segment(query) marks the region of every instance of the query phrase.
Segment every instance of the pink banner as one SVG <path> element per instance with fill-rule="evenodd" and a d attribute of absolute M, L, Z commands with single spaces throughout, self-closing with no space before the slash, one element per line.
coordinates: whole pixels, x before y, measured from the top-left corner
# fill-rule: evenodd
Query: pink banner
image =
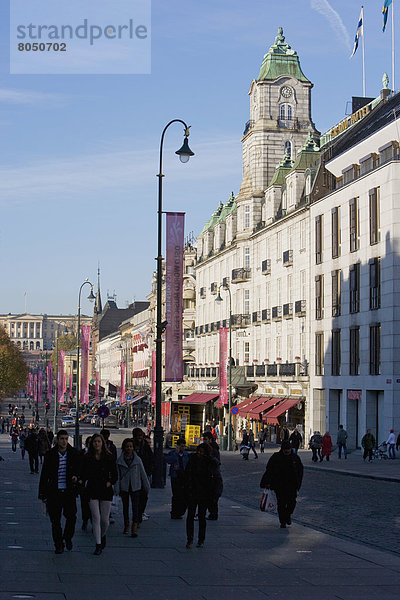
<path fill-rule="evenodd" d="M 89 401 L 89 357 L 90 335 L 90 325 L 83 325 L 81 328 L 81 371 L 80 394 L 80 399 L 82 403 L 87 404 Z"/>
<path fill-rule="evenodd" d="M 30 396 L 33 396 L 33 375 L 30 371 L 28 376 L 29 380 L 29 388 L 28 392 Z"/>
<path fill-rule="evenodd" d="M 51 402 L 53 398 L 52 395 L 53 375 L 53 364 L 51 360 L 47 365 L 47 402 Z"/>
<path fill-rule="evenodd" d="M 37 373 L 34 374 L 33 387 L 33 398 L 34 402 L 37 402 L 38 398 L 38 377 Z"/>
<path fill-rule="evenodd" d="M 65 350 L 60 350 L 59 353 L 58 365 L 57 384 L 57 395 L 56 395 L 58 403 L 61 403 L 63 400 L 64 380 L 63 382 L 64 376 L 64 370 L 65 354 Z"/>
<path fill-rule="evenodd" d="M 151 404 L 155 406 L 156 400 L 156 351 L 152 351 L 152 375 L 151 396 Z"/>
<path fill-rule="evenodd" d="M 228 387 L 227 374 L 227 364 L 228 328 L 220 328 L 219 333 L 219 401 L 218 405 L 221 407 L 228 403 L 228 392 L 227 385 Z"/>
<path fill-rule="evenodd" d="M 97 370 L 95 373 L 95 402 L 98 403 L 99 401 L 99 373 Z"/>
<path fill-rule="evenodd" d="M 44 371 L 40 370 L 38 372 L 38 400 L 41 402 L 43 402 L 43 372 Z"/>
<path fill-rule="evenodd" d="M 126 400 L 125 393 L 125 388 L 126 368 L 126 364 L 125 362 L 121 362 L 121 383 L 120 390 L 121 388 L 120 400 L 120 404 L 124 404 Z"/>
<path fill-rule="evenodd" d="M 182 357 L 183 327 L 182 321 L 183 309 L 183 264 L 184 242 L 184 231 L 185 213 L 166 213 L 166 318 L 167 324 L 165 338 L 165 381 L 174 382 L 183 380 L 183 361 Z"/>
<path fill-rule="evenodd" d="M 72 371 L 69 376 L 69 396 L 72 401 L 73 398 L 73 378 Z"/>

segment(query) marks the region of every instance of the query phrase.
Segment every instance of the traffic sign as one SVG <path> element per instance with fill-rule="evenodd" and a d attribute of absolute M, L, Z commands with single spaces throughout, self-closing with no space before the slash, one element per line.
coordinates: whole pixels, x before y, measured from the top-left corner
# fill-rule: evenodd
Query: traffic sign
<path fill-rule="evenodd" d="M 239 408 L 236 406 L 235 406 L 231 408 L 231 412 L 233 415 L 237 415 L 239 412 Z"/>
<path fill-rule="evenodd" d="M 103 405 L 101 405 L 97 410 L 97 415 L 101 418 L 103 419 L 107 418 L 110 414 L 110 410 L 107 406 Z"/>
<path fill-rule="evenodd" d="M 128 401 L 131 400 L 131 395 L 128 395 L 126 398 Z"/>

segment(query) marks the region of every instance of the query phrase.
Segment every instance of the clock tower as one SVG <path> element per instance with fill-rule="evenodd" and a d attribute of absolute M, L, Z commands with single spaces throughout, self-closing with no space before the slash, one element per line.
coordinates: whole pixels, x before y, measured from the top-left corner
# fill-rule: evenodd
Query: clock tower
<path fill-rule="evenodd" d="M 304 144 L 310 132 L 317 140 L 320 135 L 311 119 L 311 90 L 313 86 L 303 73 L 297 53 L 286 43 L 282 28 L 280 27 L 274 43 L 264 57 L 258 78 L 252 82 L 249 90 L 250 100 L 250 119 L 246 125 L 242 140 L 243 148 L 243 180 L 238 199 L 250 201 L 252 197 L 259 197 L 268 186 L 276 168 L 285 154 L 294 161 L 297 153 Z"/>

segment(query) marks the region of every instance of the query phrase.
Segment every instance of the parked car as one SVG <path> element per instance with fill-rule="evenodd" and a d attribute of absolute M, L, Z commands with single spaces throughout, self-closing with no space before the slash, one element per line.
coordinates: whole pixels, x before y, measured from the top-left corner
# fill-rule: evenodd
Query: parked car
<path fill-rule="evenodd" d="M 68 428 L 66 427 L 71 427 L 75 425 L 75 419 L 71 416 L 64 416 L 61 421 L 61 427 Z"/>
<path fill-rule="evenodd" d="M 104 420 L 104 427 L 109 428 L 119 428 L 117 416 L 111 414 L 111 415 Z M 100 422 L 102 425 L 102 420 Z"/>

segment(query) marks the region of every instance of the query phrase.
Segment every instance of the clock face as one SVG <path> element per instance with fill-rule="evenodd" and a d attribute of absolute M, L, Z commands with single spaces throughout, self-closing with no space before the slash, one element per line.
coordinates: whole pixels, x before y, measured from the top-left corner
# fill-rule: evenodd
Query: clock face
<path fill-rule="evenodd" d="M 284 98 L 288 98 L 292 95 L 292 91 L 290 87 L 286 86 L 285 86 L 281 89 L 281 93 Z"/>

